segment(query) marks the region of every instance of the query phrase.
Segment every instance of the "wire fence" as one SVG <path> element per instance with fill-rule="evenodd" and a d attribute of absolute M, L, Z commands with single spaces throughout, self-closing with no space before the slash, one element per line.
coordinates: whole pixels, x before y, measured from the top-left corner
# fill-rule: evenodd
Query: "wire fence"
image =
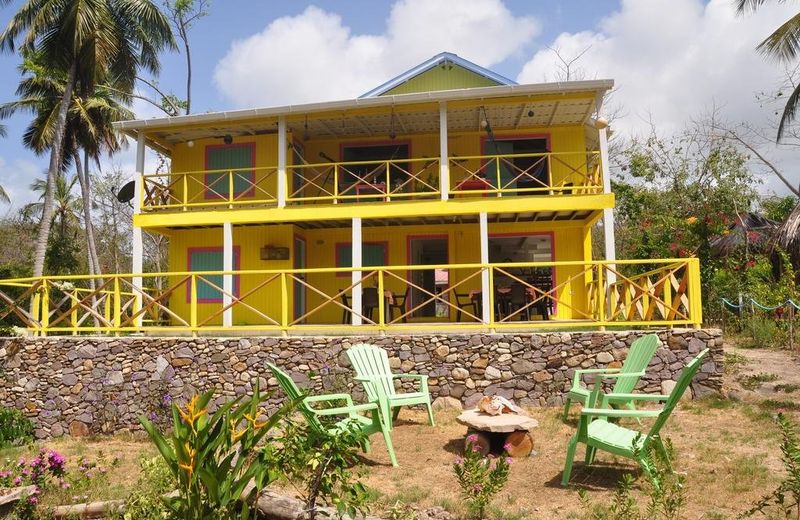
<path fill-rule="evenodd" d="M 785 301 L 775 305 L 765 305 L 748 296 L 748 298 L 739 298 L 737 304 L 726 298 L 721 298 L 722 313 L 721 314 L 723 331 L 726 327 L 726 317 L 729 313 L 734 315 L 739 318 L 743 318 L 747 314 L 754 318 L 758 313 L 773 313 L 773 318 L 777 321 L 785 321 L 787 327 L 789 348 L 795 350 L 795 320 L 797 312 L 800 308 L 800 303 L 797 302 L 790 298 Z"/>

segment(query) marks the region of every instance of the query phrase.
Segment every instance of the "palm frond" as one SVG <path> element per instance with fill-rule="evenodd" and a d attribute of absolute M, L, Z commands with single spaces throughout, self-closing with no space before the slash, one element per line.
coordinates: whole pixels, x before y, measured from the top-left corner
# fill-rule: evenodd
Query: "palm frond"
<path fill-rule="evenodd" d="M 794 60 L 800 51 L 800 13 L 798 13 L 780 26 L 768 37 L 758 45 L 757 50 L 763 54 L 777 59 L 784 62 Z"/>
<path fill-rule="evenodd" d="M 787 125 L 793 122 L 796 116 L 796 112 L 798 107 L 798 103 L 800 103 L 800 85 L 798 85 L 787 99 L 780 121 L 777 133 L 776 140 L 778 143 L 782 138 Z"/>

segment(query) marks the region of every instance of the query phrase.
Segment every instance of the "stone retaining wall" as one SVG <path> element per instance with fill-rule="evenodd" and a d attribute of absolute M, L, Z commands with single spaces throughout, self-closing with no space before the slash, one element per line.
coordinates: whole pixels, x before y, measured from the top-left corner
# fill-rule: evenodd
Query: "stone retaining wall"
<path fill-rule="evenodd" d="M 452 396 L 471 406 L 483 395 L 503 395 L 523 405 L 560 405 L 576 368 L 618 367 L 625 358 L 629 344 L 644 332 L 562 332 L 558 333 L 388 336 L 384 337 L 288 337 L 224 338 L 86 337 L 0 338 L 0 404 L 25 409 L 36 423 L 38 437 L 60 436 L 70 431 L 73 435 L 115 431 L 124 428 L 139 428 L 137 419 L 141 414 L 163 419 L 171 399 L 181 399 L 199 390 L 217 388 L 219 396 L 216 403 L 251 390 L 255 378 L 260 378 L 262 387 L 275 388 L 264 363 L 270 361 L 290 371 L 295 380 L 315 392 L 350 391 L 358 398 L 361 390 L 353 385 L 344 348 L 360 342 L 372 342 L 388 350 L 394 371 L 428 374 L 432 397 Z M 720 330 L 674 330 L 659 331 L 662 344 L 640 384 L 642 392 L 667 391 L 685 363 L 704 348 L 711 347 L 711 354 L 691 386 L 695 397 L 722 389 L 722 339 Z"/>

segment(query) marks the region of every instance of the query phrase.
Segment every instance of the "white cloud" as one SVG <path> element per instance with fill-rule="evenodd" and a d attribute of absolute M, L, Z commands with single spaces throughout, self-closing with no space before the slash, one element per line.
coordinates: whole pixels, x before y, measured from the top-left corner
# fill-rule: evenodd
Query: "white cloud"
<path fill-rule="evenodd" d="M 34 162 L 24 159 L 16 159 L 9 162 L 0 156 L 0 186 L 2 186 L 11 200 L 11 205 L 4 203 L 0 203 L 0 212 L 4 212 L 20 208 L 27 203 L 33 201 L 38 197 L 30 189 L 30 185 L 35 178 L 44 176 L 44 168 Z"/>
<path fill-rule="evenodd" d="M 602 20 L 596 29 L 577 33 L 562 33 L 549 46 L 559 50 L 563 56 L 575 56 L 588 47 L 588 51 L 578 62 L 579 72 L 591 78 L 614 78 L 618 89 L 613 102 L 620 105 L 625 116 L 615 122 L 616 128 L 628 135 L 648 132 L 651 119 L 662 133 L 680 129 L 687 120 L 713 105 L 723 107 L 726 117 L 732 122 L 748 121 L 757 125 L 765 123 L 771 115 L 756 103 L 755 92 L 772 89 L 779 81 L 782 73 L 780 67 L 757 53 L 754 48 L 777 26 L 796 13 L 795 5 L 766 5 L 757 13 L 738 17 L 730 0 L 712 0 L 707 3 L 697 0 L 623 0 L 620 9 Z M 559 71 L 554 52 L 542 48 L 524 66 L 518 77 L 519 82 L 536 82 L 556 79 Z"/>
<path fill-rule="evenodd" d="M 615 78 L 618 89 L 617 99 L 629 115 L 618 124 L 624 129 L 638 129 L 648 114 L 663 128 L 674 128 L 712 102 L 726 105 L 732 117 L 741 118 L 757 115 L 759 111 L 754 95 L 756 91 L 771 87 L 780 75 L 777 66 L 756 53 L 754 48 L 771 30 L 794 13 L 795 7 L 778 5 L 765 7 L 755 15 L 737 16 L 730 0 L 711 0 L 707 5 L 698 0 L 623 0 L 621 9 L 602 20 L 597 30 L 574 33 L 562 33 L 549 45 L 568 57 L 590 47 L 578 63 L 580 70 L 592 77 Z M 554 52 L 543 48 L 524 66 L 517 79 L 522 82 L 535 82 L 556 78 L 558 70 Z"/>
<path fill-rule="evenodd" d="M 456 3 L 445 0 L 398 0 L 393 5 L 383 34 L 353 34 L 339 16 L 314 6 L 306 8 L 300 15 L 275 19 L 262 32 L 233 43 L 228 53 L 216 66 L 215 82 L 219 90 L 237 106 L 246 107 L 338 99 L 355 97 L 408 68 L 442 51 L 450 51 L 484 66 L 497 64 L 522 49 L 539 31 L 539 24 L 533 17 L 517 16 L 510 12 L 501 0 L 463 0 Z"/>

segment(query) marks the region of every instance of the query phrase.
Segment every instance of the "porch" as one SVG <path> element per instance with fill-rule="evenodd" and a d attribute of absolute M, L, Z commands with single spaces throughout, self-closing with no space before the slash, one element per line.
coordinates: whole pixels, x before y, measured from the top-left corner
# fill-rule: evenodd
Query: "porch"
<path fill-rule="evenodd" d="M 110 275 L 100 277 L 68 276 L 0 280 L 0 318 L 37 334 L 104 334 L 108 333 L 189 334 L 346 334 L 387 333 L 410 334 L 423 331 L 497 331 L 574 328 L 698 326 L 702 323 L 698 259 L 690 259 L 452 264 L 256 270 L 203 271 Z M 419 282 L 434 279 L 434 290 Z M 549 273 L 570 273 L 562 278 Z M 438 284 L 446 276 L 450 282 Z"/>

